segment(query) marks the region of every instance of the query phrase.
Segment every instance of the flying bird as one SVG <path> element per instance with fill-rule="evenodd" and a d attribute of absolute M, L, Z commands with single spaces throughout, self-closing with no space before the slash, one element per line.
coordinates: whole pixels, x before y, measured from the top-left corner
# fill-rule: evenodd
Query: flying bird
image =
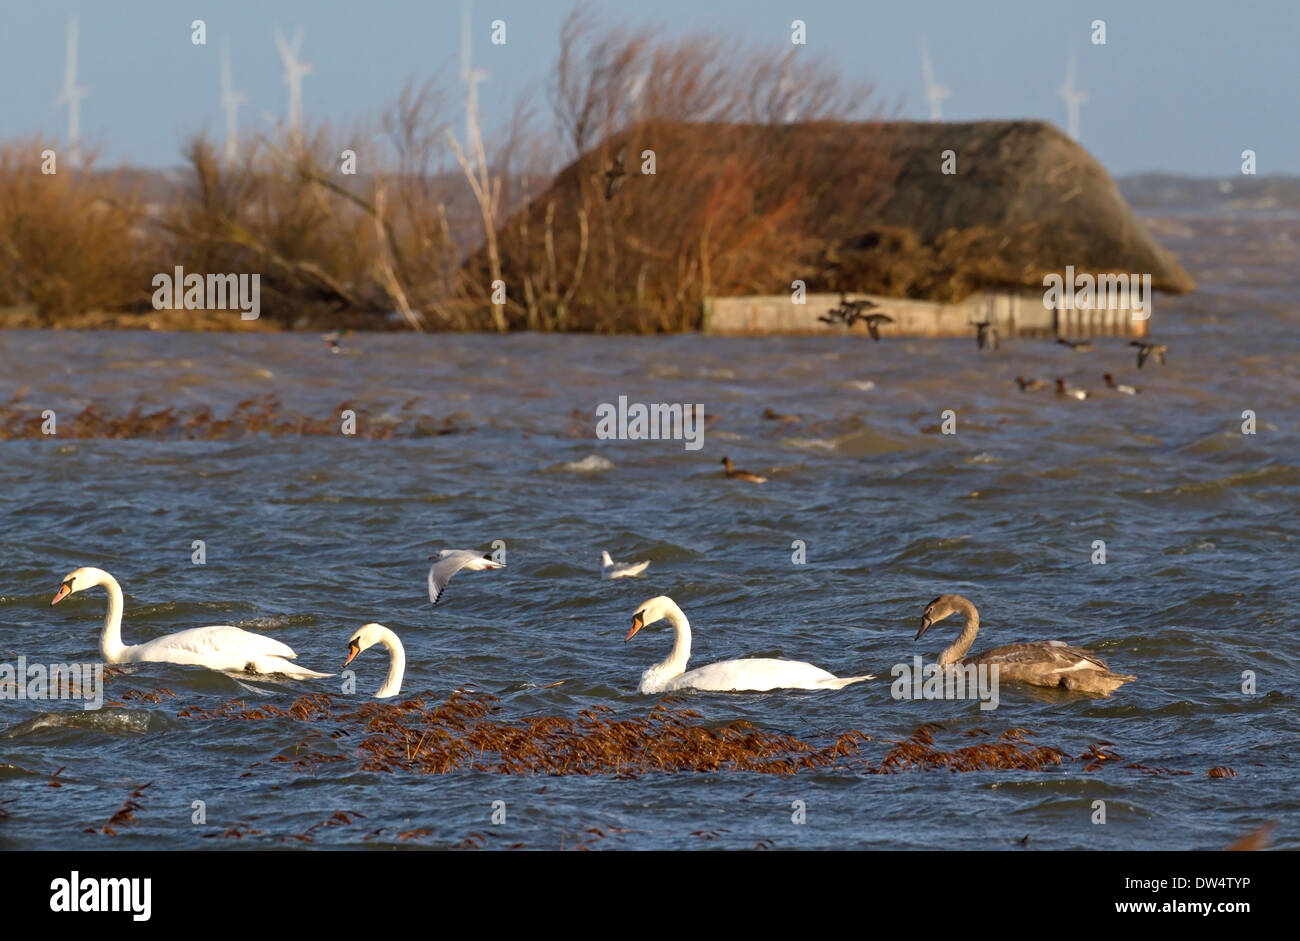
<path fill-rule="evenodd" d="M 491 555 L 468 550 L 459 550 L 445 549 L 429 557 L 430 561 L 437 560 L 428 573 L 429 602 L 436 604 L 452 576 L 462 570 L 477 571 L 500 569 L 505 567 L 505 563 L 496 561 Z"/>
<path fill-rule="evenodd" d="M 1137 366 L 1141 369 L 1147 359 L 1154 356 L 1159 364 L 1166 365 L 1167 345 L 1157 344 L 1134 340 L 1128 345 L 1138 347 L 1137 360 Z"/>
<path fill-rule="evenodd" d="M 607 551 L 602 551 L 602 578 L 609 579 L 638 576 L 647 569 L 651 561 L 645 560 L 635 563 L 628 563 L 614 562 Z"/>
<path fill-rule="evenodd" d="M 880 342 L 879 325 L 883 323 L 894 323 L 893 318 L 887 315 L 879 313 L 872 313 L 861 318 L 866 324 L 870 335 L 874 341 Z"/>
<path fill-rule="evenodd" d="M 1085 353 L 1093 351 L 1093 344 L 1087 340 L 1072 340 L 1065 338 L 1058 338 L 1057 342 L 1068 347 L 1078 353 Z"/>
<path fill-rule="evenodd" d="M 850 328 L 860 321 L 865 322 L 871 337 L 876 341 L 880 341 L 879 326 L 884 323 L 894 323 L 893 318 L 885 314 L 876 312 L 867 313 L 880 305 L 868 299 L 848 300 L 846 295 L 842 292 L 839 306 L 829 309 L 826 314 L 818 317 L 819 321 L 832 325 L 842 324 Z"/>
<path fill-rule="evenodd" d="M 998 349 L 998 340 L 996 326 L 993 322 L 987 321 L 982 322 L 972 322 L 972 326 L 976 327 L 976 340 L 978 349 L 983 350 L 987 344 L 992 351 Z"/>

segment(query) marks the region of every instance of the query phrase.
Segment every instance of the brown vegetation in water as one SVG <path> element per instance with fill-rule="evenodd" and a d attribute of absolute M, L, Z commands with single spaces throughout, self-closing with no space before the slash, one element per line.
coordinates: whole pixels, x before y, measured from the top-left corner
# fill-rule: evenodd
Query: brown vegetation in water
<path fill-rule="evenodd" d="M 908 739 L 894 743 L 875 767 L 859 751 L 872 738 L 859 730 L 823 735 L 818 745 L 787 734 L 767 732 L 745 722 L 711 723 L 673 698 L 662 700 L 643 717 L 616 719 L 607 705 L 586 709 L 573 716 L 534 716 L 513 720 L 497 719 L 498 698 L 459 690 L 434 706 L 426 692 L 396 704 L 373 702 L 337 711 L 335 697 L 324 693 L 301 698 L 287 708 L 230 701 L 209 710 L 189 707 L 176 714 L 180 719 L 257 721 L 278 718 L 336 725 L 329 738 L 360 737 L 356 750 L 362 771 L 443 774 L 464 771 L 511 774 L 640 776 L 649 773 L 704 772 L 747 772 L 782 775 L 829 769 L 867 774 L 892 774 L 913 771 L 1042 771 L 1071 762 L 1087 762 L 1083 771 L 1098 770 L 1102 760 L 1118 760 L 1101 742 L 1076 759 L 1057 747 L 1034 744 L 1027 729 L 1009 728 L 991 742 L 948 748 L 937 746 L 934 733 L 945 728 L 935 723 L 920 725 Z M 276 756 L 271 762 L 292 763 L 296 771 L 311 772 L 320 763 L 344 760 L 341 755 L 323 753 L 308 740 L 300 743 L 291 755 Z M 979 728 L 964 731 L 967 737 L 991 736 L 987 730 Z"/>
<path fill-rule="evenodd" d="M 98 833 L 106 835 L 117 835 L 119 827 L 133 826 L 136 821 L 135 812 L 143 808 L 144 791 L 151 786 L 151 782 L 140 785 L 133 789 L 118 810 L 99 828 L 88 828 L 82 832 L 91 833 Z"/>
<path fill-rule="evenodd" d="M 125 414 L 111 414 L 90 403 L 76 414 L 58 418 L 57 439 L 233 440 L 258 435 L 277 437 L 330 436 L 341 434 L 341 412 L 354 407 L 343 401 L 327 417 L 312 417 L 284 408 L 274 394 L 239 402 L 221 417 L 206 406 L 184 409 L 166 407 L 150 411 L 138 405 Z M 438 420 L 414 412 L 416 399 L 410 399 L 395 410 L 384 407 L 374 408 L 383 414 L 373 418 L 358 408 L 355 437 L 370 439 L 437 436 L 469 430 L 446 418 Z M 21 403 L 26 390 L 21 390 L 10 402 L 0 405 L 0 439 L 45 439 L 43 410 Z"/>

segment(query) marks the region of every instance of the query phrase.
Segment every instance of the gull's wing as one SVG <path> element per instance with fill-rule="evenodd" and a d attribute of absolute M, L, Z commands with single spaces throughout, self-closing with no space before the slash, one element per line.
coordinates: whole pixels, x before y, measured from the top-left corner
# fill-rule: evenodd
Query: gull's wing
<path fill-rule="evenodd" d="M 438 561 L 430 568 L 427 581 L 431 603 L 437 603 L 451 577 L 468 566 L 476 570 L 498 568 L 503 567 L 502 563 L 495 562 L 489 555 L 468 550 L 442 550 Z"/>

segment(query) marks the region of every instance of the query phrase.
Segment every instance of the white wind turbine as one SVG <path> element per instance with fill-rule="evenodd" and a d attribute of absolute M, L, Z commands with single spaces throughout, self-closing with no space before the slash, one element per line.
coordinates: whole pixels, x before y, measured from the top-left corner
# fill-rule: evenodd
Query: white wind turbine
<path fill-rule="evenodd" d="M 292 45 L 286 42 L 280 30 L 276 28 L 274 34 L 275 42 L 284 67 L 284 79 L 289 91 L 289 130 L 291 142 L 297 144 L 299 140 L 301 125 L 302 95 L 302 78 L 312 72 L 312 65 L 299 59 L 302 37 L 301 30 L 296 31 Z"/>
<path fill-rule="evenodd" d="M 81 154 L 79 136 L 79 100 L 87 96 L 90 90 L 85 86 L 77 86 L 76 81 L 78 42 L 78 30 L 76 17 L 70 17 L 68 29 L 64 87 L 59 98 L 59 103 L 66 103 L 68 107 L 68 130 L 67 135 L 69 150 L 66 162 L 69 166 L 78 167 L 81 163 Z"/>
<path fill-rule="evenodd" d="M 237 111 L 240 104 L 246 100 L 244 93 L 233 91 L 228 45 L 223 43 L 221 67 L 221 106 L 226 116 L 226 134 L 224 148 L 224 158 L 228 166 L 234 164 L 238 155 L 237 120 Z"/>
<path fill-rule="evenodd" d="M 794 123 L 798 116 L 802 97 L 799 93 L 798 85 L 793 77 L 791 57 L 787 56 L 782 68 L 782 74 L 778 84 L 778 92 L 781 98 L 785 100 L 785 109 L 783 115 L 784 123 Z"/>
<path fill-rule="evenodd" d="M 951 92 L 948 87 L 940 85 L 936 82 L 928 49 L 923 41 L 921 48 L 923 80 L 930 109 L 930 120 L 936 122 L 942 120 L 942 101 L 950 96 Z"/>
<path fill-rule="evenodd" d="M 1067 105 L 1068 122 L 1067 127 L 1069 136 L 1077 141 L 1079 137 L 1079 106 L 1088 100 L 1087 94 L 1075 88 L 1075 77 L 1076 63 L 1075 56 L 1071 54 L 1068 61 L 1066 83 L 1056 91 Z"/>
<path fill-rule="evenodd" d="M 472 0 L 462 0 L 460 64 L 462 81 L 466 84 L 466 149 L 471 166 L 476 165 L 477 159 L 479 134 L 477 96 L 477 85 L 489 78 L 488 71 L 473 69 L 471 64 L 472 56 L 471 24 L 472 12 Z"/>

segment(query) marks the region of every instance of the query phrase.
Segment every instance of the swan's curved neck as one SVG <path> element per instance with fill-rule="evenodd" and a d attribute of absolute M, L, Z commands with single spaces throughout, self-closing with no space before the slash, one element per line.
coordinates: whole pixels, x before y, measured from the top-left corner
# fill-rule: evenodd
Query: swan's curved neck
<path fill-rule="evenodd" d="M 123 643 L 121 636 L 121 623 L 124 605 L 122 591 L 118 582 L 108 572 L 102 572 L 96 583 L 105 588 L 108 596 L 108 605 L 101 640 L 101 653 L 106 663 L 112 664 L 122 662 L 128 649 Z"/>
<path fill-rule="evenodd" d="M 398 637 L 391 631 L 387 631 L 382 637 L 381 643 L 388 651 L 390 655 L 390 664 L 387 676 L 379 691 L 375 694 L 375 698 L 386 698 L 395 696 L 400 692 L 406 661 L 403 645 Z"/>
<path fill-rule="evenodd" d="M 974 605 L 962 598 L 955 606 L 958 613 L 965 617 L 965 625 L 954 643 L 942 652 L 938 661 L 941 666 L 960 661 L 965 655 L 973 644 L 979 628 L 979 614 Z"/>
<path fill-rule="evenodd" d="M 691 654 L 691 632 L 689 622 L 682 610 L 674 605 L 665 613 L 665 618 L 674 628 L 675 642 L 672 650 L 668 657 L 655 667 L 662 679 L 668 679 L 684 673 Z"/>

